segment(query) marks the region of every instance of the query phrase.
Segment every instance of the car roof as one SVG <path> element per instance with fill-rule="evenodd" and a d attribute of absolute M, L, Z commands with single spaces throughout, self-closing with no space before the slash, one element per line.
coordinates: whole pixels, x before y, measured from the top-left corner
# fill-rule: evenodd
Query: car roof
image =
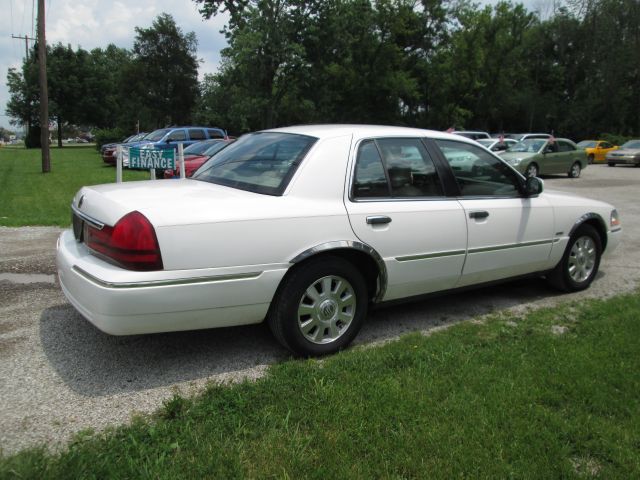
<path fill-rule="evenodd" d="M 264 130 L 262 132 L 275 132 L 288 133 L 312 136 L 320 139 L 352 134 L 358 137 L 401 136 L 414 136 L 427 137 L 439 139 L 448 139 L 470 143 L 476 142 L 461 136 L 439 131 L 407 127 L 390 126 L 355 124 L 319 124 L 317 125 L 300 125 Z"/>

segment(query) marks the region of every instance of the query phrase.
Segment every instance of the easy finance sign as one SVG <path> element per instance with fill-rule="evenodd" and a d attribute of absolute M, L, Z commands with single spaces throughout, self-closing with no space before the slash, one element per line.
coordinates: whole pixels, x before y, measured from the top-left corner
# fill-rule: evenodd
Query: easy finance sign
<path fill-rule="evenodd" d="M 140 169 L 175 169 L 175 154 L 173 149 L 151 149 L 131 148 L 129 154 L 129 168 Z"/>

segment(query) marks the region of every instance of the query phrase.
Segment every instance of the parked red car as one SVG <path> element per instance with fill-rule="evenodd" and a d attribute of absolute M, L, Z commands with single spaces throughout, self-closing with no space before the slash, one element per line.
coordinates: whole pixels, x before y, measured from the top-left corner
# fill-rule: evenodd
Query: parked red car
<path fill-rule="evenodd" d="M 190 146 L 184 150 L 185 176 L 190 178 L 195 171 L 213 155 L 234 141 L 234 139 L 212 139 L 199 142 Z M 164 178 L 174 178 L 180 176 L 180 166 L 176 159 L 176 168 L 173 170 L 167 169 L 164 173 Z"/>

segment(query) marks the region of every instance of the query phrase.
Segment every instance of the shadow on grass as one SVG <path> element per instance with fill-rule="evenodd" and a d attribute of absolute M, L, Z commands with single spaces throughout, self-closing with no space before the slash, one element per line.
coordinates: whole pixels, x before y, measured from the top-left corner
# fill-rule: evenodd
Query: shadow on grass
<path fill-rule="evenodd" d="M 42 347 L 49 361 L 60 377 L 74 391 L 85 396 L 100 396 L 155 388 L 245 370 L 259 365 L 270 364 L 289 358 L 289 354 L 273 338 L 266 324 L 230 328 L 119 337 L 105 334 L 88 322 L 69 304 L 51 307 L 43 311 L 40 320 L 40 334 Z M 559 295 L 540 278 L 512 282 L 462 293 L 450 294 L 410 303 L 377 309 L 371 312 L 355 343 L 360 345 L 389 340 L 408 332 L 427 331 L 435 327 L 456 323 L 481 315 Z"/>

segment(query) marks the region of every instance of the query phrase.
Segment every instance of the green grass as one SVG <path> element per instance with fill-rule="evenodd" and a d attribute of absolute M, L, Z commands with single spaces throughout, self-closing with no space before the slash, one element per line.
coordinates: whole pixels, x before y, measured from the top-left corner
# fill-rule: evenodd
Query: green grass
<path fill-rule="evenodd" d="M 0 148 L 0 226 L 48 225 L 67 226 L 70 222 L 70 202 L 81 186 L 115 182 L 115 168 L 104 164 L 94 146 L 77 146 L 51 149 L 51 172 L 46 174 L 41 173 L 41 154 L 39 149 L 26 149 L 7 146 Z M 124 180 L 148 179 L 150 175 L 146 172 L 124 170 Z"/>
<path fill-rule="evenodd" d="M 202 396 L 191 399 L 174 396 L 156 415 L 101 434 L 81 434 L 63 453 L 51 455 L 43 449 L 27 451 L 0 461 L 0 476 L 22 478 L 366 478 L 638 478 L 640 474 L 640 295 L 634 294 L 603 301 L 538 311 L 519 319 L 499 315 L 482 324 L 464 323 L 426 337 L 414 333 L 386 346 L 352 350 L 321 360 L 291 360 L 271 367 L 265 379 L 229 386 L 211 386 Z M 552 334 L 553 325 L 568 327 L 563 335 Z"/>

